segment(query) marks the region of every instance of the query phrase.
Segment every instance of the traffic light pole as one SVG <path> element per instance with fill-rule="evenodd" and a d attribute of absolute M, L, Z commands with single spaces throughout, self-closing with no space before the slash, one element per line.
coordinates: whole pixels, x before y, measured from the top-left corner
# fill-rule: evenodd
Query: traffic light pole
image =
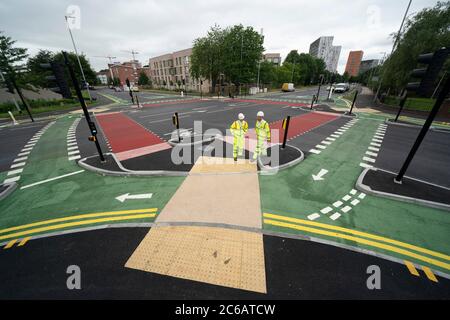
<path fill-rule="evenodd" d="M 32 122 L 34 122 L 34 119 L 30 111 L 28 104 L 23 95 L 20 89 L 17 85 L 13 77 L 9 76 L 9 80 L 12 85 L 17 92 L 28 114 Z M 0 74 L 2 81 L 6 83 L 6 81 L 3 75 L 2 69 L 1 71 L 0 69 Z M 13 95 L 13 100 L 17 109 L 17 103 Z M 19 109 L 18 107 L 19 111 L 22 111 Z"/>
<path fill-rule="evenodd" d="M 349 115 L 352 115 L 352 111 L 356 101 L 358 93 L 358 90 L 356 90 L 355 93 L 352 103 L 349 113 Z"/>
<path fill-rule="evenodd" d="M 402 96 L 402 98 L 399 104 L 399 109 L 397 114 L 394 120 L 394 122 L 398 122 L 397 121 L 403 109 L 405 103 L 407 99 L 407 92 L 406 89 Z"/>
<path fill-rule="evenodd" d="M 440 92 L 436 101 L 431 111 L 420 132 L 414 144 L 405 161 L 398 174 L 394 180 L 395 183 L 401 184 L 403 177 L 407 170 L 410 164 L 413 159 L 415 154 L 420 146 L 434 119 L 438 112 L 440 107 L 448 94 L 450 90 L 450 75 L 446 80 L 445 84 Z"/>
<path fill-rule="evenodd" d="M 284 149 L 286 145 L 287 137 L 289 126 L 290 120 L 290 116 L 286 116 L 288 117 L 283 121 L 285 121 L 284 126 L 284 135 L 283 140 L 282 149 Z"/>
<path fill-rule="evenodd" d="M 94 122 L 92 122 L 84 99 L 73 69 L 68 60 L 67 52 L 63 51 L 64 60 L 67 67 L 78 98 L 82 108 L 85 117 L 92 135 L 93 139 L 92 139 L 95 143 L 99 156 L 102 162 L 106 161 L 105 160 L 101 147 L 96 137 L 97 133 L 97 130 Z"/>

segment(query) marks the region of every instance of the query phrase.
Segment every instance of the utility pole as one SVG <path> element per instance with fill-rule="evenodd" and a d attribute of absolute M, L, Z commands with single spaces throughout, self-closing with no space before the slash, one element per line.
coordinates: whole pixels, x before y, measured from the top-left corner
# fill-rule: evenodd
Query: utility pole
<path fill-rule="evenodd" d="M 394 51 L 396 46 L 397 46 L 400 36 L 401 32 L 402 29 L 408 13 L 409 11 L 410 6 L 412 2 L 412 0 L 409 0 L 409 2 L 407 8 L 405 12 L 399 29 L 393 45 L 391 50 L 391 54 L 388 56 L 391 56 Z M 375 102 L 377 98 L 381 87 L 383 76 L 381 73 L 379 81 L 379 85 L 376 93 L 374 99 Z M 383 59 L 384 61 L 384 56 Z"/>
<path fill-rule="evenodd" d="M 75 52 L 79 66 L 84 83 L 86 85 L 86 89 L 89 97 L 89 99 L 92 103 L 92 98 L 90 92 L 88 83 L 86 80 L 85 76 L 81 63 L 75 43 L 71 30 L 71 29 L 68 22 L 68 18 L 70 18 L 74 19 L 76 17 L 69 16 L 65 16 L 66 23 L 71 39 Z"/>

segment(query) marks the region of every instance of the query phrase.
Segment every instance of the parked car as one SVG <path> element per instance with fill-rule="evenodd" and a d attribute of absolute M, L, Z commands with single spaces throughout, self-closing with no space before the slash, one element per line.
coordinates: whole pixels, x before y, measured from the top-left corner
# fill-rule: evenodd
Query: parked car
<path fill-rule="evenodd" d="M 337 93 L 343 93 L 347 91 L 348 90 L 346 86 L 342 84 L 337 84 L 334 89 L 334 92 Z"/>
<path fill-rule="evenodd" d="M 295 91 L 294 86 L 294 84 L 292 83 L 283 83 L 281 91 L 282 90 L 284 92 L 291 92 Z"/>

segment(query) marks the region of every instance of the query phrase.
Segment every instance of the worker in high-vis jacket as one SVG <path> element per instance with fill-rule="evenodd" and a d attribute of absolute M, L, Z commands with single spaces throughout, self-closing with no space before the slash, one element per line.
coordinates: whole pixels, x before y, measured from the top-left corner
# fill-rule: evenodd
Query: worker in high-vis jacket
<path fill-rule="evenodd" d="M 245 135 L 248 131 L 248 123 L 244 120 L 245 118 L 244 114 L 239 112 L 238 119 L 231 124 L 230 130 L 233 136 L 233 153 L 234 161 L 237 161 L 237 157 L 243 155 L 244 145 L 244 141 Z"/>
<path fill-rule="evenodd" d="M 271 136 L 270 127 L 267 121 L 264 120 L 264 114 L 261 110 L 257 114 L 257 119 L 255 127 L 255 129 L 257 141 L 256 147 L 253 155 L 253 159 L 255 160 L 261 155 L 266 156 L 267 154 L 267 146 L 266 142 L 270 144 L 271 138 Z"/>

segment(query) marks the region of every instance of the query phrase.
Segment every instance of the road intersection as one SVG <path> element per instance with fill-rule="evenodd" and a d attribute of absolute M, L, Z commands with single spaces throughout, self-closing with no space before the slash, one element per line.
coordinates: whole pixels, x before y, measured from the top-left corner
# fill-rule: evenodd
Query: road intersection
<path fill-rule="evenodd" d="M 61 253 L 63 258 L 59 266 L 85 261 L 84 268 L 93 286 L 80 297 L 124 297 L 133 290 L 126 282 L 143 281 L 131 296 L 154 297 L 167 282 L 169 289 L 161 297 L 182 297 L 190 294 L 200 297 L 258 297 L 262 293 L 269 297 L 301 298 L 325 296 L 339 298 L 346 287 L 350 288 L 345 297 L 443 297 L 449 292 L 450 248 L 448 238 L 450 223 L 449 211 L 374 196 L 358 190 L 356 183 L 362 171 L 371 166 L 390 171 L 398 170 L 418 131 L 416 127 L 403 126 L 386 122 L 383 116 L 357 112 L 357 117 L 344 116 L 344 107 L 337 104 L 311 106 L 302 99 L 317 89 L 313 88 L 293 94 L 269 94 L 255 98 L 224 99 L 185 97 L 156 93 L 140 93 L 141 108 L 131 105 L 128 93 L 107 91 L 98 93 L 113 101 L 110 105 L 92 110 L 99 131 L 99 141 L 104 153 L 113 153 L 126 171 L 120 176 L 99 174 L 79 165 L 77 161 L 96 156 L 95 146 L 88 140 L 89 128 L 79 112 L 60 115 L 51 120 L 0 129 L 1 146 L 0 175 L 1 181 L 18 176 L 16 190 L 0 202 L 0 234 L 2 275 L 10 279 L 29 272 L 26 266 L 37 259 L 37 270 L 42 270 Z M 258 174 L 255 163 L 254 179 L 249 177 L 247 160 L 242 159 L 243 170 L 225 162 L 211 170 L 211 164 L 199 170 L 197 156 L 190 165 L 178 166 L 171 162 L 173 127 L 172 114 L 178 111 L 181 127 L 187 132 L 200 134 L 213 128 L 224 135 L 239 111 L 245 113 L 251 128 L 258 110 L 263 110 L 272 129 L 281 129 L 281 119 L 291 116 L 288 144 L 301 150 L 304 157 L 301 162 L 271 175 Z M 189 233 L 206 250 L 197 253 L 205 264 L 223 255 L 227 263 L 199 276 L 187 263 L 184 271 L 126 267 L 126 262 L 143 246 L 147 237 L 168 246 L 176 239 L 182 251 L 191 250 L 187 240 Z M 450 146 L 447 132 L 431 130 L 411 167 L 408 175 L 446 188 L 450 188 Z M 234 262 L 237 257 L 262 260 L 259 273 L 261 279 L 246 287 L 241 281 L 219 275 L 253 270 Z M 33 287 L 49 285 L 48 297 L 71 297 L 62 287 L 36 271 L 29 286 L 15 297 L 33 297 Z M 366 269 L 371 264 L 379 265 L 386 276 L 385 291 L 373 294 L 365 287 Z M 261 257 L 249 257 L 245 246 L 254 245 L 253 235 L 257 235 Z M 209 227 L 228 236 L 213 236 L 212 244 L 199 235 Z M 100 280 L 101 271 L 113 272 L 118 282 Z M 158 170 L 182 171 L 183 175 L 147 174 Z M 331 291 L 317 289 L 313 283 L 330 281 Z M 258 212 L 255 222 L 246 224 L 249 212 Z M 227 237 L 239 237 L 239 249 L 230 244 Z M 8 290 L 5 297 L 13 292 L 14 283 L 6 281 Z M 154 291 L 143 288 L 144 284 L 156 286 Z M 148 258 L 144 253 L 143 259 L 150 263 L 159 262 Z M 80 252 L 63 249 L 80 246 Z M 166 234 L 173 235 L 172 242 L 164 238 Z M 20 266 L 13 274 L 10 265 Z M 248 202 L 256 205 L 241 210 Z M 179 261 L 190 258 L 177 254 Z M 105 262 L 95 259 L 96 255 L 103 256 Z M 117 237 L 129 239 L 122 244 Z M 49 273 L 65 272 L 56 268 Z"/>

